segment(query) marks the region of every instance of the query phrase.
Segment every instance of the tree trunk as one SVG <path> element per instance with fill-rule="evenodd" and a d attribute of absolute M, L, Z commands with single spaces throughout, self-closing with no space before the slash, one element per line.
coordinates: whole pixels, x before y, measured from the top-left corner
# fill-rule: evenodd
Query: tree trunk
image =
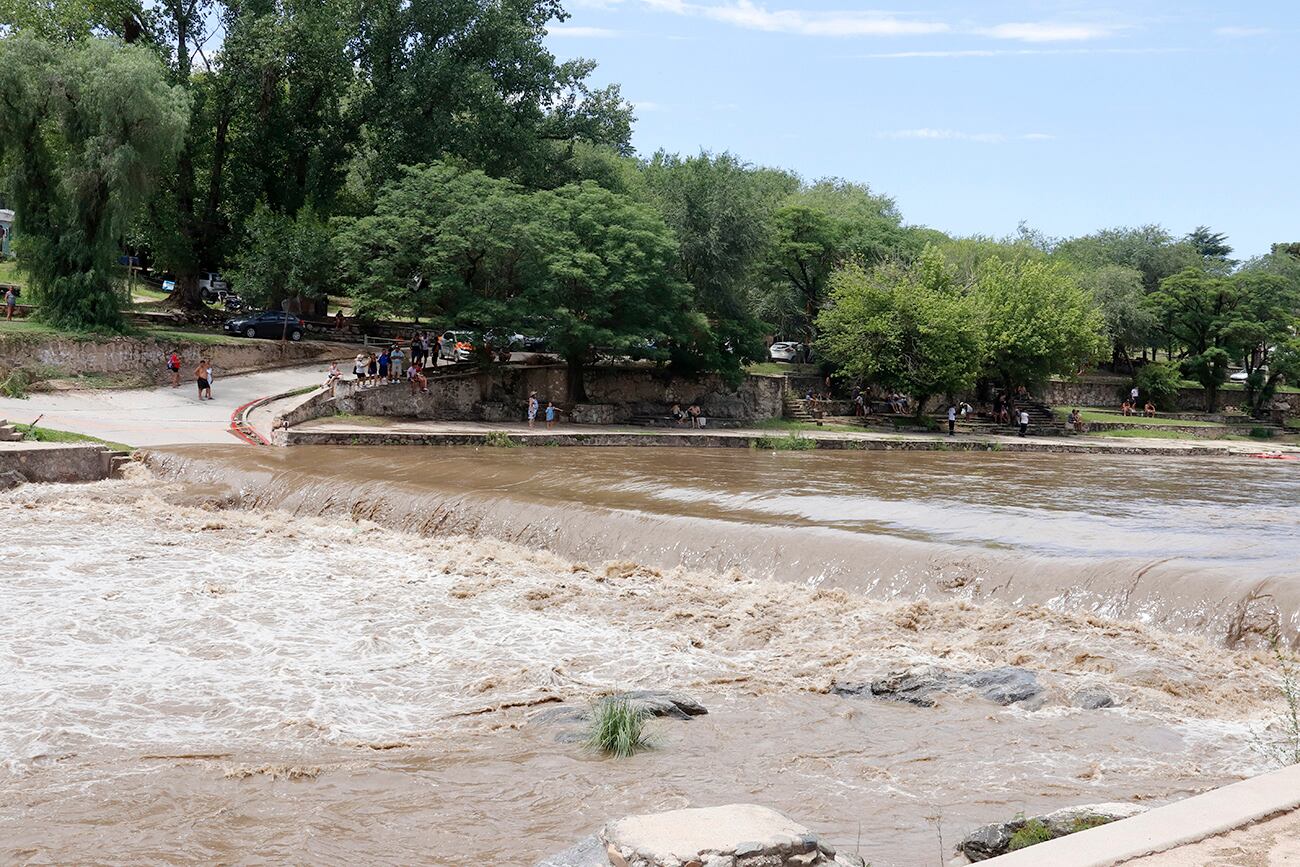
<path fill-rule="evenodd" d="M 1206 396 L 1206 412 L 1209 414 L 1215 413 L 1217 408 L 1217 396 L 1218 390 L 1217 386 L 1206 386 L 1205 390 Z"/>
<path fill-rule="evenodd" d="M 585 391 L 584 370 L 583 360 L 579 357 L 570 357 L 566 359 L 567 365 L 567 387 L 569 400 L 573 403 L 585 403 L 588 399 Z"/>

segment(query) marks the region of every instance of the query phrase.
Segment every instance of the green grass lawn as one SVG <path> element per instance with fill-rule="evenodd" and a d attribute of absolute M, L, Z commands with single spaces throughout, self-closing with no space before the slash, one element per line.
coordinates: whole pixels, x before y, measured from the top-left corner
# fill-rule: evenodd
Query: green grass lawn
<path fill-rule="evenodd" d="M 746 371 L 753 374 L 804 375 L 820 375 L 820 366 L 812 364 L 769 362 L 757 362 L 747 366 Z"/>
<path fill-rule="evenodd" d="M 9 283 L 16 284 L 21 286 L 25 285 L 25 279 L 19 274 L 16 261 L 10 259 L 6 259 L 0 262 L 0 283 Z"/>
<path fill-rule="evenodd" d="M 135 448 L 129 445 L 105 440 L 92 436 L 40 427 L 33 427 L 32 425 L 14 423 L 15 429 L 23 433 L 25 438 L 39 442 L 62 443 L 91 443 L 105 446 L 115 450 L 130 451 Z"/>
<path fill-rule="evenodd" d="M 1185 439 L 1184 435 L 1177 431 L 1165 430 L 1149 430 L 1119 429 L 1094 432 L 1089 435 L 1099 437 L 1165 439 Z"/>
<path fill-rule="evenodd" d="M 755 429 L 786 431 L 821 431 L 863 433 L 864 429 L 858 426 L 832 423 L 827 423 L 819 426 L 814 422 L 805 422 L 789 419 L 767 419 L 752 425 Z"/>
<path fill-rule="evenodd" d="M 1092 409 L 1080 409 L 1082 417 L 1085 422 L 1109 423 L 1125 423 L 1158 426 L 1209 427 L 1217 427 L 1222 425 L 1210 422 L 1163 417 L 1147 418 L 1139 415 L 1126 417 L 1121 413 Z M 1059 418 L 1065 419 L 1071 410 L 1062 407 L 1057 407 L 1053 410 Z"/>
<path fill-rule="evenodd" d="M 146 338 L 153 338 L 163 342 L 174 341 L 213 345 L 238 344 L 240 339 L 220 332 L 202 331 L 146 325 L 128 329 L 125 335 Z M 68 331 L 34 319 L 23 319 L 10 322 L 0 321 L 0 337 L 8 335 L 38 337 L 59 337 L 77 340 L 97 340 L 120 336 L 111 332 Z"/>

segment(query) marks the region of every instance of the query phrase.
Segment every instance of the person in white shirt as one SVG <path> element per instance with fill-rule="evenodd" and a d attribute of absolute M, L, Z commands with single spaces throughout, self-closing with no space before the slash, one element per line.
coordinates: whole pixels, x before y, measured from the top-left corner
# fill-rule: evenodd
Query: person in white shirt
<path fill-rule="evenodd" d="M 954 405 L 950 405 L 947 410 L 948 432 L 948 436 L 953 436 L 955 432 L 955 427 L 957 415 L 957 407 Z"/>
<path fill-rule="evenodd" d="M 1019 430 L 1019 436 L 1022 437 L 1026 436 L 1027 430 L 1029 423 L 1029 415 L 1027 411 L 1023 409 L 1021 409 L 1018 416 Z"/>

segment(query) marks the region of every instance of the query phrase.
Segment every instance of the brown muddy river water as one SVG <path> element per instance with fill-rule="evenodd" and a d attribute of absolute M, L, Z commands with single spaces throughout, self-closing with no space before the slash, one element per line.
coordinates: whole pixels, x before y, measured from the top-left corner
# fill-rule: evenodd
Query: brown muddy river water
<path fill-rule="evenodd" d="M 1275 671 L 1258 635 L 1293 625 L 1300 558 L 1300 471 L 1264 462 L 941 453 L 781 454 L 735 451 L 572 449 L 229 449 L 159 451 L 129 479 L 84 486 L 29 486 L 0 496 L 0 707 L 0 861 L 42 863 L 530 864 L 612 818 L 633 812 L 741 801 L 771 804 L 877 865 L 937 864 L 966 830 L 1020 812 L 1105 800 L 1169 800 L 1267 768 L 1249 743 L 1275 710 Z M 711 713 L 688 722 L 656 721 L 657 748 L 625 761 L 599 760 L 535 719 L 552 702 L 579 703 L 620 688 L 672 688 L 695 696 Z M 827 689 L 918 664 L 963 671 L 1013 664 L 1036 672 L 1049 697 L 1042 709 L 1003 708 L 979 698 L 950 697 L 931 708 L 831 695 Z M 1089 685 L 1109 689 L 1120 707 L 1085 712 L 1069 698 Z"/>

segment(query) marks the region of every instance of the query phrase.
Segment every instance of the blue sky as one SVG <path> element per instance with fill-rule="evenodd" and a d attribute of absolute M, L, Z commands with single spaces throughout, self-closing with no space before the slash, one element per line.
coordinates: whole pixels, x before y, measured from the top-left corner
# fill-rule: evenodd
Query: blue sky
<path fill-rule="evenodd" d="M 598 60 L 597 82 L 619 82 L 639 114 L 633 142 L 644 156 L 660 148 L 685 153 L 728 150 L 754 163 L 792 168 L 806 178 L 841 176 L 895 197 L 907 221 L 961 234 L 1008 235 L 1022 219 L 1051 236 L 1077 235 L 1110 226 L 1159 222 L 1179 235 L 1203 223 L 1228 234 L 1239 258 L 1265 252 L 1271 242 L 1300 240 L 1300 0 L 1245 0 L 1235 3 L 1194 0 L 1138 0 L 1114 6 L 1053 0 L 916 4 L 898 0 L 886 8 L 834 0 L 567 0 L 570 20 L 552 27 L 547 43 L 560 58 L 583 56 Z"/>

